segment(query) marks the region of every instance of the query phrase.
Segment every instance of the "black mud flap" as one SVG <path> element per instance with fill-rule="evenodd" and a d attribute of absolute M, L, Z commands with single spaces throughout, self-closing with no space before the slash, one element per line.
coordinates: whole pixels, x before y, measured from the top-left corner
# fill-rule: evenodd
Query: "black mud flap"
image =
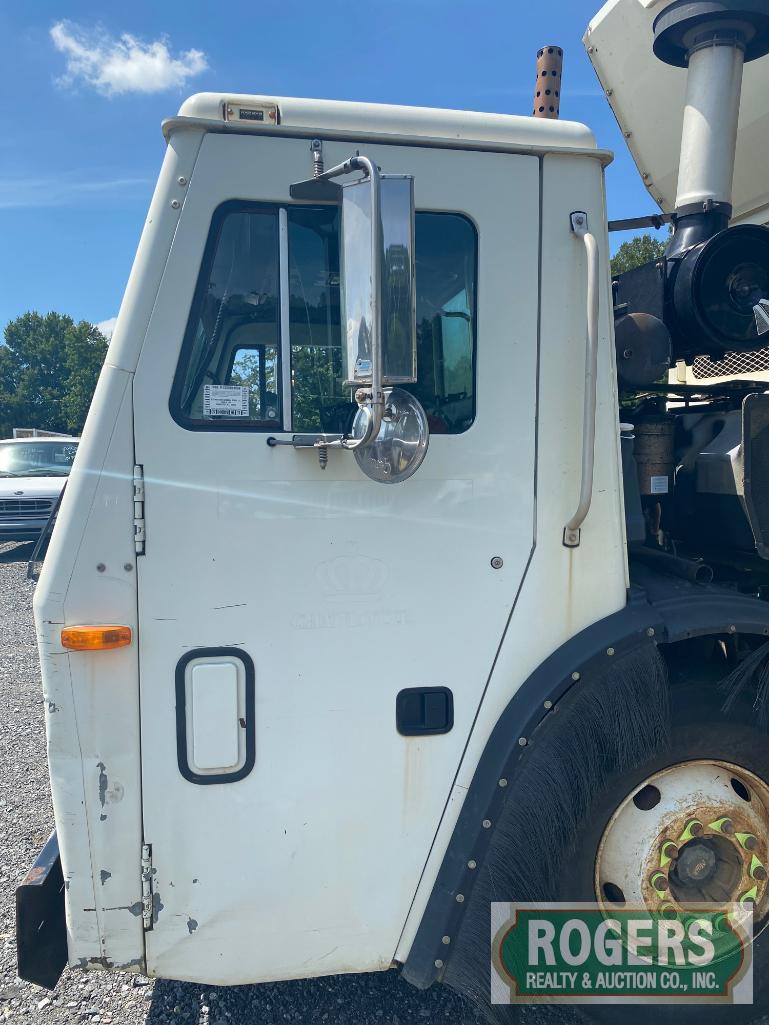
<path fill-rule="evenodd" d="M 16 889 L 17 972 L 20 978 L 48 989 L 54 989 L 67 963 L 67 936 L 66 932 L 64 882 L 56 832 L 54 831 L 22 882 Z"/>

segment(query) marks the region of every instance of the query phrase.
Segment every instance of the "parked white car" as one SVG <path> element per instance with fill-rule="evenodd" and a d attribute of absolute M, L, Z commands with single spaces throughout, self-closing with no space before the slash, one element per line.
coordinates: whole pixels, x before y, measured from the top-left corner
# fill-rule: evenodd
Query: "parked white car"
<path fill-rule="evenodd" d="M 34 540 L 39 537 L 59 497 L 70 471 L 79 442 L 77 438 L 34 438 L 0 440 L 0 542 Z"/>

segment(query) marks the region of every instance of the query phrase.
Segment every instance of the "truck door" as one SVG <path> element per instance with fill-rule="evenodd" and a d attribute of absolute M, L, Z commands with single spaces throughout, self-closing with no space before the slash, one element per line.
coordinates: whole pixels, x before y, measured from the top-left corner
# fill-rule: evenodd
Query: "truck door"
<path fill-rule="evenodd" d="M 228 984 L 384 968 L 390 964 L 532 551 L 538 339 L 539 161 L 534 155 L 324 140 L 326 167 L 360 150 L 387 172 L 415 176 L 418 381 L 412 388 L 427 412 L 432 437 L 421 469 L 402 484 L 379 484 L 364 476 L 351 453 L 331 450 L 325 470 L 314 451 L 267 444 L 299 432 L 343 430 L 351 405 L 341 382 L 338 207 L 290 201 L 289 185 L 311 175 L 310 139 L 206 134 L 184 201 L 134 381 L 136 461 L 143 471 L 145 550 L 138 560 L 144 839 L 150 849 L 154 915 L 145 943 L 150 974 Z"/>

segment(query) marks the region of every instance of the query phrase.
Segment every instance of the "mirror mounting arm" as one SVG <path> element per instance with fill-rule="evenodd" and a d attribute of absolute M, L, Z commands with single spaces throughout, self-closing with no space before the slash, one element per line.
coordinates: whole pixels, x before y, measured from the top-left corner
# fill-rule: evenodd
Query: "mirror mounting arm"
<path fill-rule="evenodd" d="M 372 250 L 371 255 L 372 281 L 371 341 L 372 375 L 370 393 L 363 389 L 356 392 L 355 398 L 358 405 L 368 413 L 366 428 L 361 439 L 342 438 L 342 446 L 348 450 L 362 447 L 378 436 L 384 414 L 384 393 L 382 385 L 383 372 L 381 299 L 383 238 L 382 233 L 380 172 L 376 164 L 366 156 L 357 155 L 344 163 L 343 167 L 349 166 L 351 170 L 362 170 L 371 181 Z"/>

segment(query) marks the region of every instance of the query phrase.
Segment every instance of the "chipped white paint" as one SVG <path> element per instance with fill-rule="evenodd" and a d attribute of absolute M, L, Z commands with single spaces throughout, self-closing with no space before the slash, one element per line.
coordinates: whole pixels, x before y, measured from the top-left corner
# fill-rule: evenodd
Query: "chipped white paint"
<path fill-rule="evenodd" d="M 137 646 L 109 652 L 87 653 L 65 651 L 60 644 L 61 625 L 115 622 L 136 628 L 136 574 L 122 568 L 134 559 L 132 537 L 127 529 L 132 512 L 132 481 L 126 471 L 126 458 L 132 458 L 133 443 L 130 374 L 107 365 L 102 372 L 93 406 L 69 480 L 49 553 L 35 594 L 34 609 L 41 658 L 53 803 L 65 880 L 70 963 L 125 965 L 143 957 L 141 922 L 132 906 L 141 899 L 137 853 L 141 837 Z M 98 563 L 105 563 L 106 571 L 96 572 Z"/>
<path fill-rule="evenodd" d="M 82 967 L 141 966 L 144 956 L 139 865 L 141 832 L 137 646 L 93 655 L 65 651 L 60 644 L 61 625 L 111 621 L 137 628 L 135 553 L 133 541 L 133 444 L 132 375 L 178 219 L 167 212 L 167 195 L 180 171 L 190 175 L 201 137 L 197 132 L 179 132 L 169 145 L 119 315 L 33 601 L 47 714 L 48 755 L 54 811 L 65 879 L 69 962 Z M 102 884 L 102 870 L 111 874 Z M 107 571 L 95 572 L 102 561 Z"/>

